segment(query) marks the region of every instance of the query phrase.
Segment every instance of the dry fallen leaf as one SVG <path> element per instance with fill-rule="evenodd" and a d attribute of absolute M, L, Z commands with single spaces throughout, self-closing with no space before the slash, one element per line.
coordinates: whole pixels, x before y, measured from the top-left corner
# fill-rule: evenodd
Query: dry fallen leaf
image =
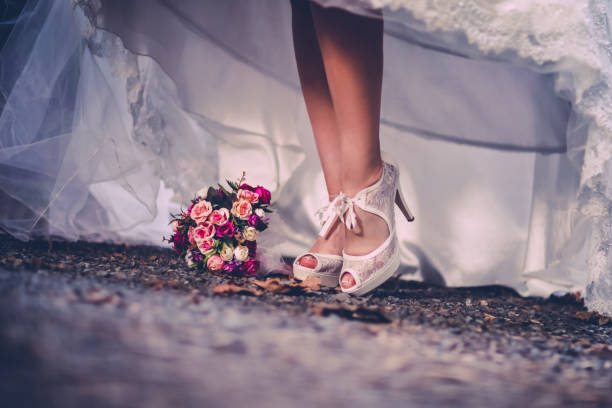
<path fill-rule="evenodd" d="M 491 321 L 497 318 L 495 317 L 497 316 L 490 315 L 492 314 L 484 313 L 484 321 Z"/>
<path fill-rule="evenodd" d="M 245 295 L 260 296 L 262 293 L 262 291 L 255 289 L 247 287 L 230 284 L 220 284 L 213 287 L 213 293 L 218 294 L 238 294 Z"/>
<path fill-rule="evenodd" d="M 265 290 L 281 294 L 294 295 L 298 295 L 308 291 L 316 291 L 320 290 L 320 278 L 314 277 L 309 277 L 303 281 L 282 279 L 277 277 L 269 278 L 265 280 L 256 280 L 252 283 Z"/>
<path fill-rule="evenodd" d="M 608 324 L 611 320 L 609 317 L 600 316 L 598 320 L 598 324 L 601 326 Z"/>
<path fill-rule="evenodd" d="M 577 311 L 574 316 L 576 318 L 585 321 L 589 321 L 593 315 L 593 312 L 585 311 Z"/>
<path fill-rule="evenodd" d="M 279 278 L 271 278 L 264 280 L 257 280 L 253 281 L 254 284 L 265 290 L 277 293 L 285 294 L 291 292 L 292 289 L 290 285 L 282 282 Z"/>
<path fill-rule="evenodd" d="M 308 276 L 306 279 L 301 282 L 301 286 L 308 290 L 315 291 L 321 290 L 320 289 L 320 285 L 321 283 L 320 278 L 313 276 Z"/>

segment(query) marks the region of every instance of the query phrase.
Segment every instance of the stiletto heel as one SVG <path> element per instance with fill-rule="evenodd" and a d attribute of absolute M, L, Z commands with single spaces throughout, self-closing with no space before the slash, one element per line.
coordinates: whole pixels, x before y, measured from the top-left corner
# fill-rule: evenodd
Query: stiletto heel
<path fill-rule="evenodd" d="M 407 221 L 412 222 L 415 218 L 405 201 L 399 181 L 399 168 L 397 164 L 389 154 L 385 152 L 381 152 L 382 160 L 393 166 L 397 169 L 398 175 L 397 188 L 395 198 L 395 202 L 401 211 L 404 216 L 406 217 Z"/>
<path fill-rule="evenodd" d="M 395 203 L 399 208 L 402 213 L 406 218 L 408 222 L 412 222 L 415 218 L 407 205 L 400 186 L 396 191 L 395 199 Z M 398 185 L 399 187 L 399 182 Z"/>

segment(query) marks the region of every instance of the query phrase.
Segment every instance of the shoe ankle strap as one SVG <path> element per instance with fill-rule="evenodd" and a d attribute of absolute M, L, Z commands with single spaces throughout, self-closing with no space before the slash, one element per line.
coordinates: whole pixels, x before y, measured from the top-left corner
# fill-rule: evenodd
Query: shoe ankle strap
<path fill-rule="evenodd" d="M 325 238 L 336 220 L 339 219 L 343 223 L 343 215 L 345 211 L 347 196 L 341 192 L 325 206 L 317 210 L 316 214 L 319 218 L 321 222 L 321 228 L 318 235 Z"/>

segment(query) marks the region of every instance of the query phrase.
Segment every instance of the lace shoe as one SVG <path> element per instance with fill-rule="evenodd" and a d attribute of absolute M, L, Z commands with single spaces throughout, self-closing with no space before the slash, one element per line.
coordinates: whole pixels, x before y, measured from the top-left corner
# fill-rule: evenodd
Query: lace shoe
<path fill-rule="evenodd" d="M 387 156 L 383 156 L 383 172 L 381 178 L 374 184 L 360 191 L 352 198 L 344 196 L 344 202 L 341 218 L 347 229 L 353 230 L 357 224 L 356 206 L 365 211 L 379 216 L 386 222 L 389 232 L 389 236 L 379 247 L 364 255 L 350 255 L 343 251 L 343 263 L 338 282 L 341 282 L 345 274 L 350 274 L 356 283 L 349 288 L 340 287 L 343 292 L 359 295 L 366 294 L 382 284 L 392 276 L 400 266 L 400 256 L 394 216 L 394 204 L 398 205 L 402 213 L 408 221 L 414 221 L 414 217 L 406 204 L 399 183 L 399 168 Z"/>

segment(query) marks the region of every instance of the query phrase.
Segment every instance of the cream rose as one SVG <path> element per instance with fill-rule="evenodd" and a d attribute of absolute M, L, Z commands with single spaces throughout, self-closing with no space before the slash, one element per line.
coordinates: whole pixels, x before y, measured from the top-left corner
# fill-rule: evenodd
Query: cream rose
<path fill-rule="evenodd" d="M 258 216 L 259 218 L 263 218 L 265 216 L 265 212 L 260 208 L 258 208 L 254 210 L 254 214 Z"/>
<path fill-rule="evenodd" d="M 191 251 L 188 251 L 185 256 L 185 260 L 188 266 L 189 267 L 193 267 L 197 266 L 197 264 L 194 259 Z"/>
<path fill-rule="evenodd" d="M 209 218 L 210 222 L 218 226 L 224 225 L 228 222 L 230 215 L 229 211 L 225 208 L 220 208 L 220 209 L 212 211 Z"/>
<path fill-rule="evenodd" d="M 237 260 L 242 261 L 246 261 L 248 258 L 248 249 L 246 246 L 238 245 L 234 250 L 234 255 Z"/>
<path fill-rule="evenodd" d="M 223 260 L 228 262 L 232 260 L 234 255 L 234 248 L 231 246 L 224 243 L 220 252 L 220 255 Z"/>
<path fill-rule="evenodd" d="M 199 224 L 205 221 L 208 216 L 212 211 L 212 207 L 211 203 L 205 200 L 201 200 L 191 208 L 190 217 Z"/>
<path fill-rule="evenodd" d="M 257 234 L 257 230 L 253 227 L 252 226 L 248 226 L 244 228 L 243 233 L 243 237 L 248 241 L 255 241 L 256 239 Z"/>
<path fill-rule="evenodd" d="M 215 250 L 214 246 L 216 241 L 212 238 L 208 238 L 210 239 L 205 239 L 197 242 L 197 246 L 201 253 L 205 255 L 211 253 Z"/>
<path fill-rule="evenodd" d="M 215 226 L 211 222 L 205 221 L 193 229 L 193 239 L 195 243 L 203 240 L 212 238 L 215 234 L 216 230 Z"/>
<path fill-rule="evenodd" d="M 259 200 L 259 195 L 249 190 L 239 189 L 237 192 L 237 196 L 239 200 L 245 200 L 251 203 L 257 203 Z"/>
<path fill-rule="evenodd" d="M 252 207 L 250 202 L 246 200 L 239 200 L 234 203 L 232 207 L 231 212 L 234 216 L 242 220 L 248 220 L 248 219 L 252 212 Z"/>
<path fill-rule="evenodd" d="M 174 233 L 178 232 L 178 224 L 179 226 L 178 220 L 177 222 L 176 220 L 172 222 L 172 229 Z"/>
<path fill-rule="evenodd" d="M 218 271 L 222 270 L 224 263 L 223 259 L 218 255 L 214 255 L 210 256 L 207 261 L 207 268 L 211 271 Z"/>
<path fill-rule="evenodd" d="M 201 188 L 196 194 L 197 197 L 206 198 L 208 193 L 208 188 Z"/>

